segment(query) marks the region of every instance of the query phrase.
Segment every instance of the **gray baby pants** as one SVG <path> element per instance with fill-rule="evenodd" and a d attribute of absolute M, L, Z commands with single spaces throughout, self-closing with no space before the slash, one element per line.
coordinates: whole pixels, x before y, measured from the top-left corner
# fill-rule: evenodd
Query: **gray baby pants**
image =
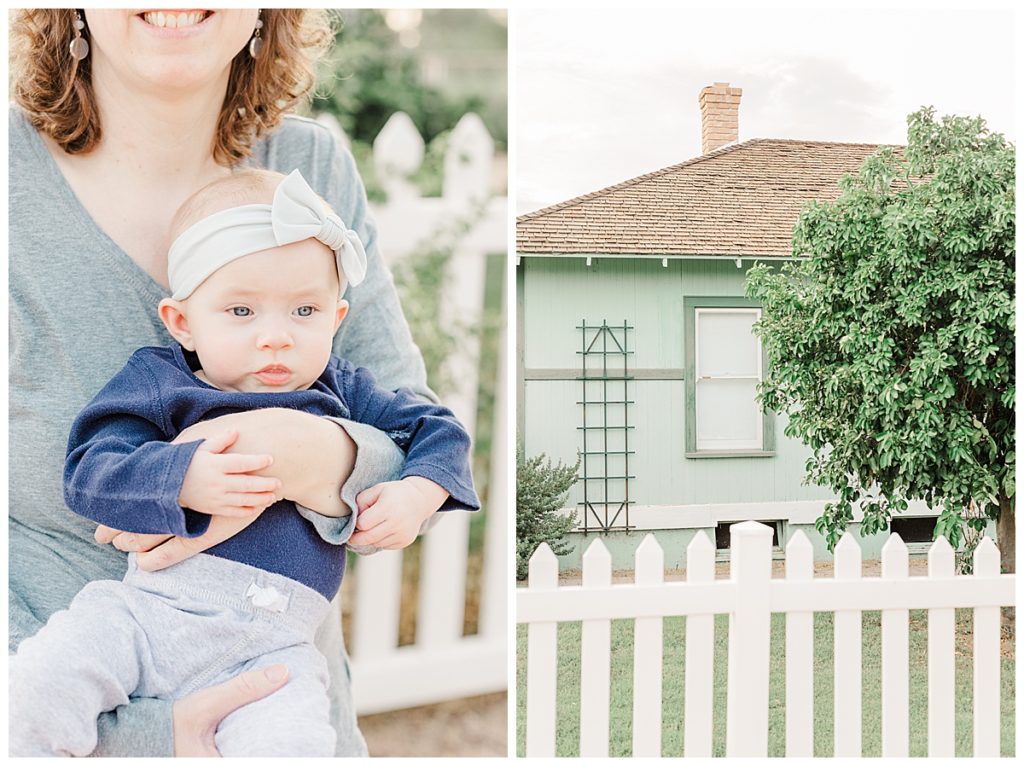
<path fill-rule="evenodd" d="M 226 716 L 216 732 L 216 744 L 222 756 L 333 756 L 336 733 L 330 722 L 327 662 L 313 644 L 314 632 L 329 610 L 329 603 L 321 594 L 289 578 L 206 554 L 198 555 L 165 570 L 151 573 L 140 570 L 132 553 L 124 581 L 100 580 L 86 584 L 67 609 L 56 613 L 36 635 L 23 641 L 16 655 L 10 658 L 10 755 L 90 755 L 97 743 L 97 715 L 128 702 L 129 696 L 175 699 L 227 680 L 245 671 L 282 663 L 289 668 L 289 681 L 283 688 Z"/>

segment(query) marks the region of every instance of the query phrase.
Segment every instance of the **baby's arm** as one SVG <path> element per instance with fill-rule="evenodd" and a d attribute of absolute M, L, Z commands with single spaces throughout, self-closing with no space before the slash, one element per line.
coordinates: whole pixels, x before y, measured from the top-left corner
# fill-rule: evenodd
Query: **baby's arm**
<path fill-rule="evenodd" d="M 378 387 L 372 374 L 364 368 L 357 369 L 347 362 L 338 362 L 334 368 L 334 384 L 340 397 L 351 408 L 351 419 L 381 430 L 406 454 L 399 481 L 378 484 L 361 493 L 357 499 L 359 510 L 358 530 L 349 541 L 353 544 L 392 548 L 404 547 L 414 540 L 423 522 L 435 511 L 456 509 L 475 510 L 479 508 L 479 501 L 473 488 L 469 465 L 470 438 L 452 412 L 445 407 L 423 400 L 404 388 L 394 393 Z"/>
<path fill-rule="evenodd" d="M 165 533 L 194 536 L 205 531 L 209 517 L 186 511 L 177 503 L 182 481 L 199 443 L 170 445 L 150 402 L 146 390 L 127 392 L 117 390 L 107 385 L 75 420 L 70 434 L 64 474 L 64 497 L 69 509 L 101 524 L 133 533 Z"/>
<path fill-rule="evenodd" d="M 64 476 L 65 503 L 75 512 L 111 528 L 133 533 L 196 536 L 207 530 L 209 515 L 250 515 L 274 501 L 277 480 L 247 475 L 252 469 L 269 465 L 269 455 L 220 454 L 233 442 L 232 434 L 223 432 L 217 437 L 203 442 L 169 443 L 172 428 L 162 408 L 151 372 L 134 356 L 80 413 L 71 427 Z"/>

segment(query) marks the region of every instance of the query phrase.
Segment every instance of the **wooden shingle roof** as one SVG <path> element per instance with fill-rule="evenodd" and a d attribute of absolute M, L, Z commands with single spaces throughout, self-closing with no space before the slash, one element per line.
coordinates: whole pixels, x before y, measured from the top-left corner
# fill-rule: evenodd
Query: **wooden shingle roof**
<path fill-rule="evenodd" d="M 802 206 L 811 199 L 834 200 L 839 196 L 838 182 L 843 175 L 855 172 L 865 158 L 878 149 L 880 145 L 773 139 L 755 139 L 721 148 L 703 156 L 517 217 L 517 252 L 524 254 L 604 254 L 790 257 L 792 232 Z"/>

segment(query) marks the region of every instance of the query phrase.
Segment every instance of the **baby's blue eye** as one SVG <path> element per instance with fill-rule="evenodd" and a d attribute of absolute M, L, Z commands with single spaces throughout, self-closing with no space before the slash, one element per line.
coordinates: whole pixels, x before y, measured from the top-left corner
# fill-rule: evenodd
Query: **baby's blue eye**
<path fill-rule="evenodd" d="M 296 313 L 301 317 L 308 317 L 312 315 L 316 309 L 312 306 L 302 306 L 296 309 Z"/>
<path fill-rule="evenodd" d="M 251 315 L 252 311 L 248 307 L 242 306 L 236 306 L 228 310 L 236 317 L 246 317 Z"/>

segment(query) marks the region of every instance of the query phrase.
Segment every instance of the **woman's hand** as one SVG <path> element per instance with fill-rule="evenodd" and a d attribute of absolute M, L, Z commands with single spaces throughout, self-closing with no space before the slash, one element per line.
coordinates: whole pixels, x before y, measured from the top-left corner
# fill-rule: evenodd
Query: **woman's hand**
<path fill-rule="evenodd" d="M 268 408 L 226 415 L 195 424 L 180 433 L 173 443 L 184 443 L 212 437 L 227 430 L 238 431 L 238 438 L 227 452 L 273 456 L 271 467 L 251 472 L 257 476 L 270 476 L 280 479 L 283 485 L 278 494 L 324 515 L 335 516 L 347 515 L 350 511 L 340 499 L 340 489 L 355 465 L 356 445 L 342 427 L 325 418 L 294 410 L 279 408 Z"/>
<path fill-rule="evenodd" d="M 163 534 L 141 534 L 124 532 L 101 525 L 97 529 L 94 537 L 97 542 L 103 544 L 110 543 L 120 550 L 137 553 L 137 563 L 140 569 L 147 571 L 161 570 L 206 550 L 232 537 L 253 523 L 263 510 L 248 517 L 233 517 L 219 516 L 211 517 L 209 526 L 203 534 L 193 538 L 179 537 Z"/>
<path fill-rule="evenodd" d="M 225 717 L 240 707 L 263 698 L 278 690 L 288 682 L 287 667 L 279 664 L 260 670 L 249 671 L 216 686 L 200 690 L 174 702 L 172 709 L 174 750 L 175 757 L 202 756 L 219 756 L 215 743 L 215 735 L 218 727 Z"/>

